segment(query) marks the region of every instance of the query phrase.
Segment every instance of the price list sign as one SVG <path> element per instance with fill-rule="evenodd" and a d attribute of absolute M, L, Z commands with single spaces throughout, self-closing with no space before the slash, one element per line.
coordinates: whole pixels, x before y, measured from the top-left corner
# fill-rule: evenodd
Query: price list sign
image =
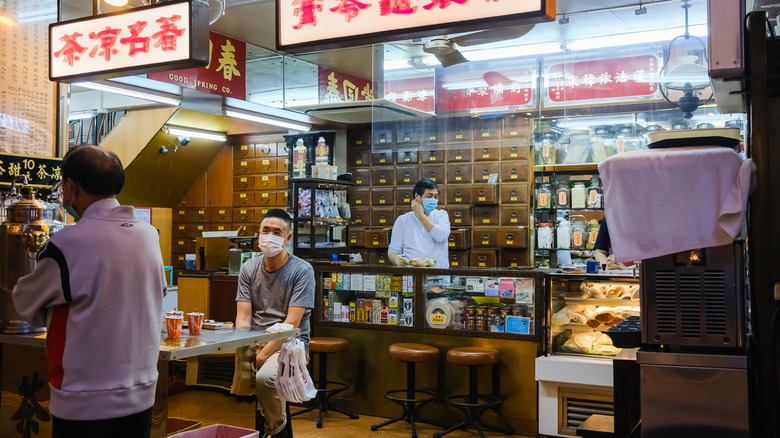
<path fill-rule="evenodd" d="M 52 186 L 61 179 L 61 159 L 56 158 L 9 154 L 0 154 L 0 187 L 6 186 L 10 186 L 16 177 L 26 176 L 27 180 L 27 186 L 39 188 L 48 188 Z"/>
<path fill-rule="evenodd" d="M 48 78 L 48 24 L 56 20 L 57 0 L 1 0 L 0 5 L 0 15 L 6 21 L 0 22 L 0 153 L 7 153 L 40 156 L 52 156 L 54 147 L 56 87 Z"/>

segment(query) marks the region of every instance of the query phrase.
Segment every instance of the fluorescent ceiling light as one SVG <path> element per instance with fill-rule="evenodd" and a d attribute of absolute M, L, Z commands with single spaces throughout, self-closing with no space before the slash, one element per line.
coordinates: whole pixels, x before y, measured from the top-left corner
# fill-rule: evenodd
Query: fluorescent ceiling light
<path fill-rule="evenodd" d="M 684 28 L 673 28 L 670 29 L 605 36 L 572 41 L 566 44 L 566 48 L 573 51 L 606 48 L 620 46 L 651 43 L 655 42 L 668 41 L 684 33 Z M 707 25 L 689 26 L 689 33 L 694 36 L 701 37 L 706 37 L 708 34 Z"/>
<path fill-rule="evenodd" d="M 557 53 L 563 51 L 559 43 L 542 43 L 535 44 L 488 49 L 461 52 L 465 57 L 471 61 L 493 60 L 509 58 L 518 58 L 518 57 Z"/>
<path fill-rule="evenodd" d="M 87 111 L 85 112 L 74 112 L 69 114 L 68 119 L 72 121 L 73 120 L 78 120 L 91 118 L 95 116 L 95 112 L 91 111 Z"/>
<path fill-rule="evenodd" d="M 128 1 L 129 0 L 104 0 L 105 2 L 106 3 L 112 6 L 123 6 L 127 5 Z"/>
<path fill-rule="evenodd" d="M 190 128 L 180 127 L 170 125 L 166 125 L 166 128 L 169 134 L 178 136 L 182 136 L 198 138 L 223 142 L 227 140 L 227 136 L 223 133 L 208 131 L 194 129 Z"/>
<path fill-rule="evenodd" d="M 389 59 L 384 61 L 384 71 L 392 70 L 396 70 L 418 68 L 422 68 L 422 65 L 418 66 L 414 66 L 410 64 L 410 59 L 406 58 L 399 58 L 395 59 Z M 421 63 L 428 67 L 432 67 L 441 64 L 434 56 L 425 56 L 421 58 Z"/>
<path fill-rule="evenodd" d="M 4 24 L 10 26 L 14 26 L 17 24 L 14 20 L 4 16 L 0 16 L 0 24 Z"/>
<path fill-rule="evenodd" d="M 41 21 L 47 21 L 51 22 L 57 20 L 57 8 L 48 8 L 46 9 L 42 9 L 36 10 L 34 9 L 23 12 L 18 13 L 16 16 L 18 23 L 27 23 Z"/>
<path fill-rule="evenodd" d="M 240 111 L 225 109 L 225 116 L 276 126 L 298 131 L 308 131 L 311 129 L 311 125 L 301 123 L 288 120 L 282 120 L 253 112 L 251 113 Z"/>
<path fill-rule="evenodd" d="M 177 106 L 180 104 L 181 100 L 180 96 L 148 89 L 141 89 L 127 85 L 116 83 L 109 84 L 104 82 L 79 82 L 71 84 L 73 85 L 105 92 L 113 93 L 145 100 L 152 101 L 168 105 Z"/>

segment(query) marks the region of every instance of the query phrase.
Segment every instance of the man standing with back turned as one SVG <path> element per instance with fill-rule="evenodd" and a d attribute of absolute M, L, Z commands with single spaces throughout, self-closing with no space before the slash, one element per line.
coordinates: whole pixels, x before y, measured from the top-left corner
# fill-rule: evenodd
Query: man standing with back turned
<path fill-rule="evenodd" d="M 88 437 L 149 437 L 158 375 L 157 368 L 162 320 L 162 301 L 166 285 L 157 229 L 135 217 L 133 206 L 120 206 L 115 197 L 122 189 L 125 177 L 121 162 L 116 155 L 97 146 L 83 145 L 71 149 L 62 160 L 62 200 L 68 211 L 78 222 L 55 233 L 38 256 L 38 263 L 33 272 L 19 280 L 13 291 L 13 302 L 19 314 L 34 325 L 48 327 L 46 347 L 51 389 L 50 410 L 53 416 L 53 438 Z"/>

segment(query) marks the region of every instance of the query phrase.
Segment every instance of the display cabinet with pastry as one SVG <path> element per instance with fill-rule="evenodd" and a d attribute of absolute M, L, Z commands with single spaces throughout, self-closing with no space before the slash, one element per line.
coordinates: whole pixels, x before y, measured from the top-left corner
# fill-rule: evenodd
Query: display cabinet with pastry
<path fill-rule="evenodd" d="M 631 281 L 615 281 L 611 279 L 575 278 L 561 276 L 551 281 L 552 303 L 550 325 L 550 333 L 552 337 L 552 347 L 554 352 L 606 356 L 616 354 L 620 350 L 614 348 L 611 343 L 606 343 L 607 339 L 596 335 L 604 332 L 630 316 L 639 316 L 639 284 Z M 590 342 L 587 347 L 583 345 Z"/>

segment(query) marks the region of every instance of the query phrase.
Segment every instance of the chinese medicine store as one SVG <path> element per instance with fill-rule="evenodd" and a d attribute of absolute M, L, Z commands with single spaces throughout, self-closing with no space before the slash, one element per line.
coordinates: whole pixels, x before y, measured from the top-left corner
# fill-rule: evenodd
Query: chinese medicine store
<path fill-rule="evenodd" d="M 73 144 L 92 140 L 119 154 L 126 166 L 128 185 L 120 196 L 123 203 L 152 208 L 151 221 L 159 227 L 165 264 L 172 266 L 178 295 L 171 305 L 187 313 L 197 309 L 216 322 L 235 321 L 236 269 L 246 255 L 264 213 L 275 207 L 287 208 L 294 219 L 293 254 L 317 262 L 359 254 L 362 265 L 315 265 L 318 299 L 312 316 L 313 336 L 346 339 L 351 348 L 330 357 L 329 376 L 350 385 L 332 400 L 334 405 L 365 415 L 394 418 L 399 408 L 383 395 L 404 385 L 405 364 L 386 352 L 395 343 L 422 343 L 440 350 L 435 359 L 416 367 L 417 388 L 436 392 L 439 399 L 422 407 L 422 415 L 451 427 L 458 412 L 443 398 L 468 391 L 467 369 L 447 360 L 447 351 L 465 347 L 495 348 L 498 362 L 478 371 L 479 392 L 495 392 L 502 403 L 486 411 L 484 421 L 524 436 L 571 436 L 589 413 L 617 412 L 612 376 L 615 347 L 604 334 L 611 324 L 640 312 L 636 277 L 615 271 L 589 278 L 567 272 L 584 270 L 608 204 L 597 165 L 609 157 L 648 147 L 649 134 L 730 128 L 746 143 L 747 107 L 737 94 L 722 94 L 709 24 L 723 17 L 706 14 L 708 5 L 725 14 L 729 9 L 713 1 L 600 2 L 521 2 L 542 13 L 543 19 L 510 4 L 523 24 L 492 32 L 491 8 L 509 5 L 501 2 L 397 2 L 394 7 L 366 2 L 280 4 L 280 25 L 293 39 L 308 31 L 353 32 L 363 44 L 401 22 L 416 29 L 429 25 L 412 21 L 460 10 L 468 22 L 412 39 L 351 48 L 347 34 L 319 34 L 277 43 L 258 33 L 256 17 L 274 14 L 271 2 L 228 3 L 223 14 L 211 15 L 209 57 L 197 68 L 150 73 L 71 86 L 70 113 L 89 113 L 64 136 Z M 447 242 L 448 271 L 392 266 L 387 252 L 395 219 L 411 210 L 415 183 L 425 177 L 438 185 L 438 210 L 446 213 L 451 228 Z M 233 360 L 219 355 L 191 359 L 186 384 L 230 387 L 230 379 L 202 378 Z M 566 305 L 597 308 L 592 318 L 559 320 Z M 620 297 L 573 297 L 573 292 L 603 288 L 619 291 Z M 333 413 L 323 427 L 352 426 L 353 421 Z M 739 42 L 730 30 L 743 20 L 739 11 L 720 32 Z M 53 62 L 65 67 L 68 54 L 66 37 Z M 292 427 L 299 432 L 315 414 L 295 416 Z M 401 421 L 382 428 L 408 434 L 408 426 Z M 438 433 L 440 428 L 419 424 L 419 433 Z M 121 96 L 121 91 L 140 92 L 142 100 Z M 195 257 L 197 270 L 187 269 L 187 258 Z M 253 427 L 250 408 L 244 427 Z M 98 47 L 93 58 L 106 59 Z M 361 29 L 369 16 L 372 29 Z"/>

